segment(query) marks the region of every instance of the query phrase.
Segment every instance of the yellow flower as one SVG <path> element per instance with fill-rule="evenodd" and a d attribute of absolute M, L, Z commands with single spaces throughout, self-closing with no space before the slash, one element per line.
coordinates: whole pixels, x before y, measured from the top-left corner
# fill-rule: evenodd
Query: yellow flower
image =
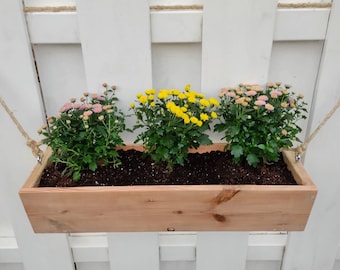
<path fill-rule="evenodd" d="M 205 96 L 205 95 L 201 93 L 197 93 L 196 96 L 199 98 L 204 98 Z"/>
<path fill-rule="evenodd" d="M 147 102 L 148 100 L 147 96 L 141 95 L 138 99 L 141 104 L 143 104 Z"/>
<path fill-rule="evenodd" d="M 205 113 L 201 113 L 200 115 L 200 119 L 203 121 L 207 121 L 209 118 L 209 116 Z"/>
<path fill-rule="evenodd" d="M 181 93 L 178 95 L 178 98 L 182 100 L 187 98 L 187 96 L 185 94 Z"/>
<path fill-rule="evenodd" d="M 190 123 L 190 119 L 188 115 L 184 114 L 183 113 L 182 119 L 183 119 L 185 124 L 189 124 Z"/>
<path fill-rule="evenodd" d="M 130 108 L 133 108 L 131 109 L 135 108 L 135 104 L 134 103 L 130 103 Z"/>
<path fill-rule="evenodd" d="M 148 100 L 152 100 L 150 101 L 154 100 L 154 96 L 153 95 L 149 95 L 148 98 Z"/>
<path fill-rule="evenodd" d="M 218 117 L 216 112 L 212 111 L 214 112 L 211 112 L 211 117 L 215 119 Z"/>
<path fill-rule="evenodd" d="M 154 89 L 147 89 L 145 92 L 145 94 L 149 95 L 153 95 L 156 94 L 156 90 Z"/>
<path fill-rule="evenodd" d="M 168 93 L 163 91 L 162 91 L 158 94 L 158 98 L 161 99 L 166 99 L 168 97 Z"/>
<path fill-rule="evenodd" d="M 186 90 L 184 91 L 190 91 L 191 87 L 191 85 L 189 84 L 187 84 L 184 89 Z"/>
<path fill-rule="evenodd" d="M 178 96 L 179 94 L 180 96 L 180 91 L 176 89 L 173 89 L 172 91 L 172 95 Z"/>
<path fill-rule="evenodd" d="M 155 102 L 151 102 L 150 105 L 152 107 L 154 107 L 156 105 Z"/>
<path fill-rule="evenodd" d="M 201 105 L 206 107 L 210 105 L 209 101 L 205 99 L 201 99 L 200 102 Z"/>
<path fill-rule="evenodd" d="M 188 102 L 192 103 L 196 103 L 196 98 L 194 96 L 190 96 L 189 98 L 188 96 Z"/>
<path fill-rule="evenodd" d="M 170 101 L 171 102 L 166 103 L 166 108 L 169 109 L 174 106 L 176 106 L 174 102 Z"/>
<path fill-rule="evenodd" d="M 198 122 L 197 120 L 197 124 L 196 122 L 197 126 L 201 127 L 203 123 L 203 122 L 199 120 Z"/>
<path fill-rule="evenodd" d="M 138 98 L 139 98 L 143 95 L 140 93 L 139 93 L 135 96 Z"/>
<path fill-rule="evenodd" d="M 215 107 L 219 106 L 219 102 L 214 98 L 210 98 L 209 101 L 212 105 L 217 106 Z"/>
<path fill-rule="evenodd" d="M 183 113 L 187 112 L 187 108 L 183 106 L 184 107 L 181 107 L 182 112 L 185 112 Z"/>
<path fill-rule="evenodd" d="M 190 119 L 191 123 L 196 124 L 198 121 L 199 120 L 195 117 L 194 116 L 190 117 Z"/>

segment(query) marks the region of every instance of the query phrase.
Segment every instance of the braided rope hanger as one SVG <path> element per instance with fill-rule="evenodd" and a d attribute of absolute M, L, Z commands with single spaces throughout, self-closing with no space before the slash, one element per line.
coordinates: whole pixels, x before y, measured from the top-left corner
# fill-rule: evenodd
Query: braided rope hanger
<path fill-rule="evenodd" d="M 26 131 L 24 129 L 20 123 L 16 118 L 13 113 L 9 108 L 4 100 L 0 97 L 0 103 L 3 107 L 20 132 L 26 140 L 26 145 L 31 148 L 32 152 L 32 154 L 36 157 L 38 162 L 41 163 L 41 162 L 43 155 L 43 151 L 38 147 L 43 144 L 41 143 L 43 142 L 38 142 L 30 138 L 30 137 Z"/>
<path fill-rule="evenodd" d="M 42 145 L 42 141 L 38 142 L 30 138 L 30 137 L 16 118 L 13 113 L 9 108 L 4 100 L 0 97 L 0 103 L 8 114 L 20 132 L 26 140 L 26 145 L 31 148 L 33 154 L 37 159 L 37 160 L 40 164 L 43 156 L 43 151 L 38 147 Z M 301 158 L 301 155 L 306 151 L 308 146 L 310 142 L 314 139 L 321 129 L 334 114 L 340 106 L 340 98 L 338 101 L 328 113 L 325 117 L 320 123 L 317 127 L 305 141 L 305 142 L 295 148 L 290 149 L 296 152 L 296 159 L 298 162 Z"/>

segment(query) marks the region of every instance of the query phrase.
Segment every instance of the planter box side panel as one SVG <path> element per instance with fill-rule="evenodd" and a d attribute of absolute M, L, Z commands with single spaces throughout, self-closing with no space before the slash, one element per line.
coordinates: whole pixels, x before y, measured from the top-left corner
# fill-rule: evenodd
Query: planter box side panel
<path fill-rule="evenodd" d="M 35 232 L 75 232 L 128 231 L 219 231 L 235 231 L 292 230 L 296 231 L 303 230 L 309 215 L 315 195 L 313 191 L 303 189 L 297 190 L 289 187 L 277 188 L 279 187 L 225 186 L 195 187 L 189 186 L 184 188 L 179 186 L 139 188 L 134 187 L 118 188 L 108 188 L 111 190 L 96 190 L 90 187 L 61 190 L 45 189 L 44 192 L 28 191 L 20 194 Z"/>

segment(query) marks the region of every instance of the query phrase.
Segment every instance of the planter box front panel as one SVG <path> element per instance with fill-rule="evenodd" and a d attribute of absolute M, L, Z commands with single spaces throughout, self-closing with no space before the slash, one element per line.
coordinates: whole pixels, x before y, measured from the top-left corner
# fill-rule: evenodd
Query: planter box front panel
<path fill-rule="evenodd" d="M 140 186 L 118 187 L 83 187 L 61 188 L 37 188 L 44 165 L 37 165 L 31 176 L 20 191 L 20 196 L 35 233 L 66 232 L 103 232 L 182 231 L 271 231 L 282 230 L 297 231 L 304 230 L 317 192 L 316 188 L 304 170 L 301 164 L 295 162 L 293 153 L 287 152 L 284 157 L 299 185 L 291 186 L 218 185 L 198 186 Z"/>

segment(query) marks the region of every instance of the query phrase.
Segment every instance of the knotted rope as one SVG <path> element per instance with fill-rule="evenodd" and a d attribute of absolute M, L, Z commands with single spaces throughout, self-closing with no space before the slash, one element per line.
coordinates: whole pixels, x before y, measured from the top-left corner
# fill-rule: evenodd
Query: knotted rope
<path fill-rule="evenodd" d="M 325 117 L 320 123 L 317 127 L 304 142 L 299 146 L 293 149 L 296 153 L 296 160 L 300 160 L 301 159 L 301 155 L 306 151 L 308 146 L 310 142 L 314 139 L 321 129 L 333 115 L 340 106 L 340 100 L 338 100 L 338 101 L 334 106 L 328 113 Z"/>
<path fill-rule="evenodd" d="M 40 163 L 42 159 L 43 155 L 43 151 L 38 147 L 43 144 L 41 143 L 43 142 L 38 142 L 30 138 L 30 137 L 16 118 L 13 113 L 9 108 L 4 100 L 0 97 L 0 103 L 3 107 L 20 132 L 26 140 L 26 145 L 31 148 L 33 155 L 38 159 L 36 160 Z"/>

